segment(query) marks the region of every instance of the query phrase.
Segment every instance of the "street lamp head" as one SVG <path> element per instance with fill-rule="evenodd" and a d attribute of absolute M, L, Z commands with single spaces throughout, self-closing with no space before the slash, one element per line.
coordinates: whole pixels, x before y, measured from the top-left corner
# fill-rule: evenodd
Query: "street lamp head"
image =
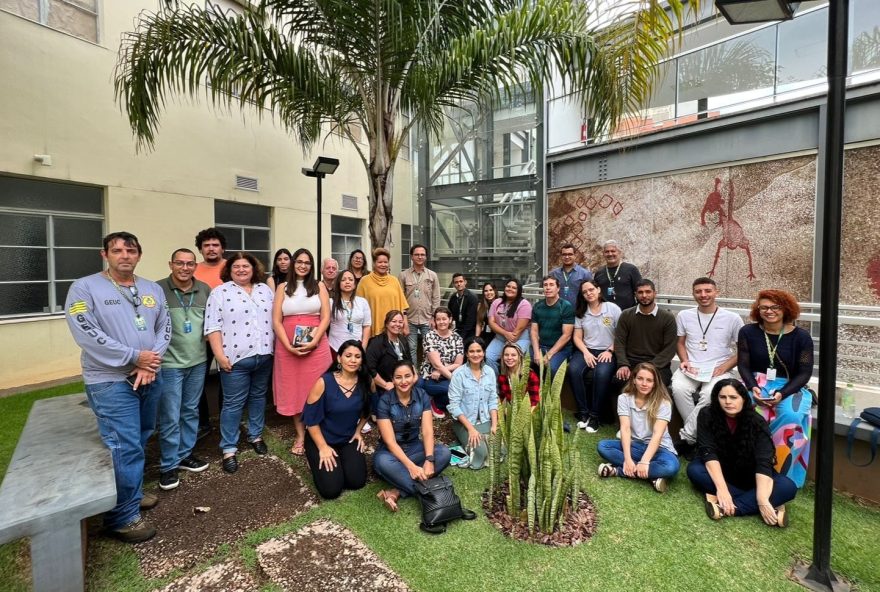
<path fill-rule="evenodd" d="M 321 175 L 330 175 L 334 173 L 339 165 L 340 161 L 336 158 L 321 156 L 319 156 L 312 167 L 314 171 Z"/>
<path fill-rule="evenodd" d="M 315 177 L 319 176 L 319 172 L 318 174 L 314 169 L 310 168 L 303 167 L 301 170 L 302 174 L 309 177 Z"/>
<path fill-rule="evenodd" d="M 800 3 L 799 1 L 792 2 L 784 0 L 715 0 L 715 5 L 730 24 L 745 24 L 770 22 L 784 20 L 791 20 Z"/>

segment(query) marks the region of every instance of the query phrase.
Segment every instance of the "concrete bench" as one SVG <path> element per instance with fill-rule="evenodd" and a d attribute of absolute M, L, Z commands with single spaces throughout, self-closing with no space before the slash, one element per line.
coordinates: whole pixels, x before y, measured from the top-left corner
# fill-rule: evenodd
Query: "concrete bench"
<path fill-rule="evenodd" d="M 84 587 L 84 519 L 112 509 L 116 502 L 116 491 L 111 454 L 100 439 L 95 419 L 83 393 L 35 401 L 0 489 L 0 544 L 30 536 L 33 583 L 35 591 L 82 591 Z"/>

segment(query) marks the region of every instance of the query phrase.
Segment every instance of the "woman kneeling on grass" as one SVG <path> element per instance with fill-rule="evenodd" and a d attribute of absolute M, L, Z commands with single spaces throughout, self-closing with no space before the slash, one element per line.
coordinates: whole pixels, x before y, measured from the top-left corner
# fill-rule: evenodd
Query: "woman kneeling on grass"
<path fill-rule="evenodd" d="M 768 424 L 754 410 L 754 405 L 745 386 L 735 379 L 720 380 L 712 389 L 710 405 L 701 410 L 698 417 L 698 457 L 687 466 L 687 476 L 697 488 L 706 494 L 705 508 L 709 517 L 716 521 L 725 516 L 740 516 L 760 514 L 765 523 L 771 526 L 785 527 L 789 523 L 784 504 L 795 497 L 797 487 L 793 480 L 775 470 L 775 450 Z"/>
<path fill-rule="evenodd" d="M 392 489 L 382 490 L 376 495 L 390 510 L 397 512 L 397 499 L 415 494 L 415 480 L 423 481 L 441 472 L 448 466 L 450 459 L 449 449 L 443 444 L 434 442 L 433 416 L 431 410 L 431 399 L 423 389 L 416 386 L 417 378 L 414 367 L 408 358 L 397 362 L 393 368 L 392 375 L 393 388 L 379 398 L 376 414 L 381 439 L 373 458 L 374 469 L 379 476 L 392 485 Z"/>
<path fill-rule="evenodd" d="M 496 433 L 498 422 L 498 401 L 496 376 L 492 367 L 487 363 L 484 342 L 480 337 L 472 337 L 465 341 L 464 346 L 467 363 L 454 371 L 449 385 L 449 411 L 454 420 L 453 430 L 460 444 L 466 447 L 470 454 L 469 468 L 477 470 L 484 467 L 488 456 L 487 435 Z"/>
<path fill-rule="evenodd" d="M 321 376 L 311 389 L 303 414 L 303 422 L 307 430 L 304 443 L 305 454 L 318 492 L 322 498 L 333 499 L 339 496 L 344 489 L 358 490 L 366 484 L 367 472 L 361 430 L 369 413 L 372 382 L 364 364 L 364 350 L 359 340 L 348 340 L 340 346 L 335 372 L 328 372 Z"/>
<path fill-rule="evenodd" d="M 655 366 L 649 363 L 641 363 L 634 368 L 631 378 L 618 398 L 617 410 L 620 422 L 620 440 L 601 440 L 598 445 L 598 452 L 608 463 L 599 464 L 598 473 L 601 478 L 616 476 L 649 480 L 656 491 L 662 493 L 666 491 L 669 479 L 675 476 L 679 469 L 679 462 L 667 427 L 671 417 L 671 400 Z"/>

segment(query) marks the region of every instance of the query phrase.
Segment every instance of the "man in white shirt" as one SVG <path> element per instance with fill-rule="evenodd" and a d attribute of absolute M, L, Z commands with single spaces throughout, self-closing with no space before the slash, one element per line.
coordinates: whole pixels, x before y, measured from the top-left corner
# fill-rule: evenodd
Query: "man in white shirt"
<path fill-rule="evenodd" d="M 736 343 L 739 331 L 743 324 L 742 317 L 718 306 L 715 301 L 718 295 L 717 283 L 709 277 L 699 277 L 692 284 L 693 296 L 698 306 L 679 313 L 676 320 L 678 340 L 677 349 L 680 364 L 672 379 L 672 393 L 676 407 L 684 422 L 677 445 L 680 454 L 687 456 L 692 454 L 697 438 L 697 418 L 700 410 L 709 404 L 711 391 L 717 381 L 731 376 L 730 372 L 737 364 Z"/>

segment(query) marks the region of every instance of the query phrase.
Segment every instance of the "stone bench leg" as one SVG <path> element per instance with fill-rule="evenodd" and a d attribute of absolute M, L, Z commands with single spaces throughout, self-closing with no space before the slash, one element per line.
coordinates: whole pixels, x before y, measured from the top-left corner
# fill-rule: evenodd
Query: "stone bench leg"
<path fill-rule="evenodd" d="M 48 592 L 52 591 L 67 592 L 82 592 L 84 588 L 82 529 L 80 520 L 73 523 L 62 525 L 48 532 L 40 533 L 31 537 L 31 556 L 33 583 L 35 592 Z"/>

